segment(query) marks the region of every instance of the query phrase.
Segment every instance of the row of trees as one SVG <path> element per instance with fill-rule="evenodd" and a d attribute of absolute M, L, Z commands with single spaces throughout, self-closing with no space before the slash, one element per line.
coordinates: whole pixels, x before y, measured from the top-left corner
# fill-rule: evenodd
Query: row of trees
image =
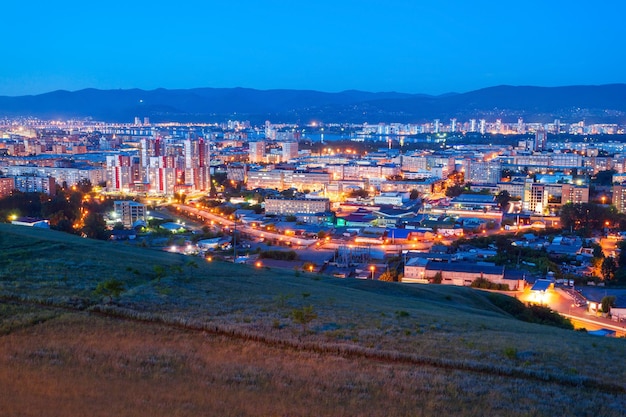
<path fill-rule="evenodd" d="M 560 218 L 563 229 L 579 232 L 584 236 L 590 236 L 593 231 L 601 230 L 604 228 L 618 228 L 622 230 L 626 229 L 626 215 L 617 212 L 614 206 L 607 206 L 590 203 L 583 203 L 577 204 L 569 203 L 561 206 Z"/>

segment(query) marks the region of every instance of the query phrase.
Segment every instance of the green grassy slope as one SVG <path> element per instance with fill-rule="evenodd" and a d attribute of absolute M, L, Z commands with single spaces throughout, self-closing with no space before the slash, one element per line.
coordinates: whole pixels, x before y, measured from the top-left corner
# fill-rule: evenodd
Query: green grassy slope
<path fill-rule="evenodd" d="M 619 359 L 626 351 L 623 340 L 601 339 L 577 332 L 521 322 L 514 319 L 491 303 L 485 293 L 468 288 L 430 285 L 414 285 L 332 278 L 294 272 L 263 269 L 217 262 L 207 263 L 203 259 L 138 248 L 122 243 L 99 242 L 50 231 L 0 224 L 0 299 L 47 305 L 40 318 L 45 321 L 51 314 L 49 308 L 66 307 L 174 324 L 303 349 L 336 351 L 346 354 L 526 378 L 537 381 L 549 380 L 568 385 L 584 385 L 604 391 L 619 391 L 626 387 L 626 363 Z M 98 284 L 112 278 L 123 281 L 126 289 L 111 305 L 93 291 Z M 5 333 L 39 319 L 30 309 L 30 316 L 18 317 L 6 308 L 0 312 L 0 330 Z M 293 312 L 310 305 L 316 316 L 305 329 L 293 320 Z M 159 278 L 154 265 L 161 265 L 165 273 Z"/>

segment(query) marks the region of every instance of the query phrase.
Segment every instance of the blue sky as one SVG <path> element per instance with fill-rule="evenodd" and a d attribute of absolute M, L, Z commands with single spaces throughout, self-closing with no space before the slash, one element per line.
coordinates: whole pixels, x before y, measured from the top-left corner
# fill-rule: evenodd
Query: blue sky
<path fill-rule="evenodd" d="M 29 1 L 8 0 L 1 10 L 0 95 L 36 94 L 60 89 L 75 90 L 91 87 L 104 89 L 139 88 L 247 87 L 260 89 L 287 88 L 338 91 L 350 89 L 436 94 L 466 91 L 501 84 L 546 86 L 626 82 L 626 22 L 626 2 L 618 0 L 596 2 L 551 0 L 515 2 L 476 1 L 328 0 L 307 1 L 263 0 L 149 1 Z"/>

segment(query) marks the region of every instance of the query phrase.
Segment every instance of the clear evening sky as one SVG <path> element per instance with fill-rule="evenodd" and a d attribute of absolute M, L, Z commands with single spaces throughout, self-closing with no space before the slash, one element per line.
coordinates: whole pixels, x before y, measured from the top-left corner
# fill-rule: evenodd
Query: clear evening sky
<path fill-rule="evenodd" d="M 153 0 L 63 1 L 27 1 L 8 0 L 1 6 L 0 95 L 36 94 L 60 89 L 73 90 L 92 87 L 101 89 L 138 88 L 248 87 L 262 89 L 285 88 L 336 91 L 351 89 L 435 94 L 466 91 L 500 84 L 548 86 L 626 82 L 626 2 L 622 0 L 591 1 L 533 0 L 518 2 L 509 1 L 415 0 L 243 0 L 167 1 Z"/>

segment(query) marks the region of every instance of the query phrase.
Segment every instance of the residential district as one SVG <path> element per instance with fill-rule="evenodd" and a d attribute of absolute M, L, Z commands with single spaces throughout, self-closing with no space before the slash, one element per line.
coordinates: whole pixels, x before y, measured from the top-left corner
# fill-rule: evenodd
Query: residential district
<path fill-rule="evenodd" d="M 326 124 L 315 122 L 304 125 L 266 124 L 254 127 L 244 120 L 217 124 L 152 124 L 146 117 L 124 125 L 87 121 L 48 121 L 24 118 L 0 120 L 0 215 L 17 224 L 50 227 L 92 237 L 133 240 L 136 244 L 201 256 L 209 261 L 223 259 L 266 267 L 286 267 L 308 273 L 414 283 L 440 283 L 509 291 L 522 300 L 556 307 L 556 293 L 569 314 L 604 318 L 603 332 L 622 334 L 626 320 L 626 293 L 612 287 L 626 281 L 626 252 L 622 260 L 621 243 L 626 224 L 626 153 L 623 140 L 624 126 L 577 123 L 535 123 L 476 120 L 404 124 Z"/>

